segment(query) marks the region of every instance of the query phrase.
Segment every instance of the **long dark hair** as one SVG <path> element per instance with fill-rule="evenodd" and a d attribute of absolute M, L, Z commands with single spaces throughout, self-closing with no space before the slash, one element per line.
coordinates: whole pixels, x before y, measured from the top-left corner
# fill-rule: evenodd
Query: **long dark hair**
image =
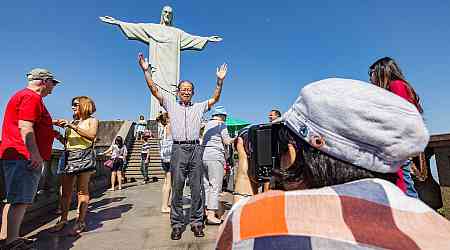
<path fill-rule="evenodd" d="M 122 148 L 124 144 L 123 142 L 123 138 L 121 136 L 117 136 L 115 140 L 115 144 L 119 147 L 120 150 Z"/>
<path fill-rule="evenodd" d="M 388 57 L 384 57 L 379 59 L 369 67 L 370 71 L 369 70 L 369 75 L 374 74 L 376 82 L 372 83 L 389 91 L 389 87 L 392 81 L 399 80 L 403 81 L 406 85 L 410 95 L 412 98 L 416 107 L 420 113 L 424 113 L 422 107 L 420 103 L 420 97 L 416 93 L 414 89 L 410 83 L 406 80 L 400 68 L 393 58 Z"/>

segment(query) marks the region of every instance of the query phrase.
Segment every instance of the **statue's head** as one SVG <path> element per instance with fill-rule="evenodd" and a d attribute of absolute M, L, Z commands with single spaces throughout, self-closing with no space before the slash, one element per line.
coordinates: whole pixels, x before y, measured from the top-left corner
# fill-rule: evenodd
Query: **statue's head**
<path fill-rule="evenodd" d="M 171 7 L 169 6 L 164 6 L 161 13 L 161 17 L 160 24 L 166 25 L 168 26 L 172 26 L 173 16 L 173 11 Z"/>

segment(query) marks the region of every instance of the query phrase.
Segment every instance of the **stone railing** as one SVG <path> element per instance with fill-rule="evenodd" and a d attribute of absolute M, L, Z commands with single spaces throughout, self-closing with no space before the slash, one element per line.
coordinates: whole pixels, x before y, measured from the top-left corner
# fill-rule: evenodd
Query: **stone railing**
<path fill-rule="evenodd" d="M 45 163 L 35 199 L 33 204 L 27 211 L 27 213 L 24 219 L 24 223 L 27 223 L 38 218 L 42 215 L 48 214 L 57 209 L 59 203 L 60 193 L 60 177 L 56 174 L 59 157 L 61 156 L 62 150 L 53 149 L 51 160 Z M 98 192 L 99 190 L 103 190 L 109 185 L 110 171 L 103 166 L 105 159 L 104 157 L 97 157 L 96 162 L 97 167 L 95 172 L 91 177 L 89 185 L 89 192 Z"/>
<path fill-rule="evenodd" d="M 417 183 L 417 187 L 421 199 L 430 206 L 436 209 L 441 208 L 442 213 L 446 218 L 450 220 L 450 134 L 438 134 L 431 136 L 429 143 L 425 151 L 426 158 L 428 162 L 428 177 L 424 183 Z M 439 180 L 439 184 L 434 181 L 431 175 L 429 160 L 434 155 L 435 157 Z"/>

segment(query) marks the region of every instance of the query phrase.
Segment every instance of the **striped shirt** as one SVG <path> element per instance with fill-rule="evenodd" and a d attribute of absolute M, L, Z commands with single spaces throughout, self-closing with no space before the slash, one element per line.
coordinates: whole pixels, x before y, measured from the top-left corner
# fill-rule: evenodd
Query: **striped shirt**
<path fill-rule="evenodd" d="M 231 141 L 227 128 L 226 124 L 224 122 L 212 119 L 207 122 L 205 127 L 205 131 L 203 139 L 203 143 L 202 143 L 205 148 L 203 156 L 203 160 L 219 160 L 225 163 L 225 151 L 224 144 L 228 145 Z"/>
<path fill-rule="evenodd" d="M 233 206 L 227 218 L 219 230 L 219 236 L 216 243 L 216 249 L 262 249 L 266 250 L 285 249 L 423 249 L 450 249 L 450 222 L 441 216 L 418 199 L 408 197 L 392 183 L 378 179 L 365 179 L 358 181 L 318 189 L 302 190 L 285 192 L 279 191 L 272 191 L 241 200 Z"/>
<path fill-rule="evenodd" d="M 200 134 L 201 123 L 203 115 L 208 109 L 208 101 L 201 102 L 186 106 L 180 104 L 170 99 L 164 95 L 162 95 L 162 105 L 164 109 L 168 112 L 170 119 L 170 123 L 172 135 L 173 140 L 180 141 L 199 140 Z"/>
<path fill-rule="evenodd" d="M 149 149 L 151 148 L 151 146 L 150 142 L 144 142 L 144 144 L 142 146 L 141 153 L 143 154 L 147 154 Z"/>

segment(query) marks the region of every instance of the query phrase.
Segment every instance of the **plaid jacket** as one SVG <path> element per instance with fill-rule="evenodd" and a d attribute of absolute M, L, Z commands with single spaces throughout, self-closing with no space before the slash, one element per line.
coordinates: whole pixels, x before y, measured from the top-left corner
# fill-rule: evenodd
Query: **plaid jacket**
<path fill-rule="evenodd" d="M 419 200 L 407 196 L 393 184 L 379 179 L 367 179 L 324 188 L 284 192 L 280 191 L 273 191 L 242 200 L 233 206 L 228 217 L 219 230 L 219 236 L 216 243 L 216 249 L 352 249 L 450 249 L 450 222 L 438 214 Z"/>

